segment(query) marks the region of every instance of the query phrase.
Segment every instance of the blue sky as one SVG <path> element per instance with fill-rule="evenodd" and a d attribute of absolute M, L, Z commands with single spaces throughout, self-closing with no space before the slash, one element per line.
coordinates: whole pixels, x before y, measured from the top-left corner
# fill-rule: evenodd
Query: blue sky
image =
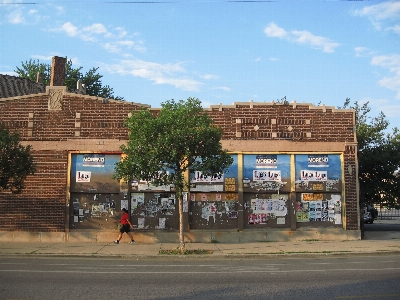
<path fill-rule="evenodd" d="M 116 96 L 124 97 L 127 101 L 148 104 L 154 107 L 160 107 L 162 102 L 169 99 L 199 98 L 204 106 L 253 101 L 268 102 L 286 97 L 289 102 L 324 104 L 328 106 L 342 106 L 346 98 L 362 103 L 369 101 L 372 110 L 370 116 L 376 116 L 380 111 L 384 112 L 392 127 L 400 127 L 400 2 L 386 1 L 176 1 L 119 1 L 107 0 L 36 1 L 0 0 L 0 73 L 13 75 L 13 71 L 25 60 L 36 59 L 50 64 L 52 56 L 62 56 L 72 60 L 74 67 L 82 66 L 84 72 L 93 67 L 99 67 L 103 84 L 112 87 Z"/>

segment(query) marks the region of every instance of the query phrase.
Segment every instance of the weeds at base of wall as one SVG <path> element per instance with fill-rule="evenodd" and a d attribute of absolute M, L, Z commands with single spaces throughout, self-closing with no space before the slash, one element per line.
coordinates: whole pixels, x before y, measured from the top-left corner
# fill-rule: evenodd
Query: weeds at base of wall
<path fill-rule="evenodd" d="M 342 251 L 310 251 L 298 251 L 282 252 L 285 254 L 318 254 L 322 253 L 324 254 L 341 253 L 348 253 L 353 251 L 342 250 Z"/>
<path fill-rule="evenodd" d="M 184 254 L 183 255 L 200 255 L 209 254 L 213 254 L 213 251 L 211 250 L 200 249 L 197 249 L 193 250 L 185 250 Z M 166 250 L 160 250 L 159 253 L 161 255 L 182 255 L 182 254 L 180 250 L 177 248 L 178 249 Z"/>

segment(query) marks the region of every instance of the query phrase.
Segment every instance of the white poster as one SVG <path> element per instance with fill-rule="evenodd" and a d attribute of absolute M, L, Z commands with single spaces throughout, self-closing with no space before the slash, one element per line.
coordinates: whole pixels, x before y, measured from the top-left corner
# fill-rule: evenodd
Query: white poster
<path fill-rule="evenodd" d="M 279 170 L 253 170 L 253 181 L 281 181 L 281 171 Z"/>
<path fill-rule="evenodd" d="M 131 209 L 132 211 L 140 205 L 144 203 L 144 193 L 131 193 Z"/>
<path fill-rule="evenodd" d="M 124 207 L 127 211 L 128 209 L 128 200 L 121 200 L 121 211 Z"/>
<path fill-rule="evenodd" d="M 76 182 L 90 182 L 91 176 L 91 172 L 85 171 L 76 171 Z"/>
<path fill-rule="evenodd" d="M 213 176 L 203 174 L 201 171 L 195 171 L 194 173 L 194 177 L 191 178 L 191 183 L 199 183 L 203 182 L 208 183 L 214 183 L 218 182 L 219 183 L 223 183 L 224 181 L 224 174 L 222 173 L 220 173 L 212 175 Z"/>
<path fill-rule="evenodd" d="M 304 181 L 327 181 L 327 171 L 323 171 L 305 170 L 301 170 L 301 180 Z"/>
<path fill-rule="evenodd" d="M 165 229 L 165 226 L 166 218 L 159 218 L 159 227 L 158 225 L 159 229 Z"/>
<path fill-rule="evenodd" d="M 138 218 L 138 229 L 143 229 L 144 228 L 145 218 Z"/>

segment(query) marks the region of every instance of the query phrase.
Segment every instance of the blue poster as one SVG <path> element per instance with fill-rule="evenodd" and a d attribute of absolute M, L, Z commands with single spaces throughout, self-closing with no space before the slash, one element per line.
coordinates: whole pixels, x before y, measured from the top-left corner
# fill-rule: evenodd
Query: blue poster
<path fill-rule="evenodd" d="M 284 155 L 276 154 L 257 154 L 253 155 L 243 155 L 243 186 L 244 192 L 267 193 L 290 192 L 290 155 L 282 154 Z"/>
<path fill-rule="evenodd" d="M 339 154 L 303 154 L 301 155 L 295 155 L 295 177 L 296 191 L 311 192 L 313 191 L 320 192 L 318 191 L 341 192 L 342 179 L 341 158 Z"/>
<path fill-rule="evenodd" d="M 120 186 L 119 181 L 112 179 L 114 172 L 116 162 L 120 161 L 120 155 L 96 154 L 92 154 L 72 154 L 71 163 L 71 176 L 70 180 L 71 192 L 100 193 L 120 193 Z"/>

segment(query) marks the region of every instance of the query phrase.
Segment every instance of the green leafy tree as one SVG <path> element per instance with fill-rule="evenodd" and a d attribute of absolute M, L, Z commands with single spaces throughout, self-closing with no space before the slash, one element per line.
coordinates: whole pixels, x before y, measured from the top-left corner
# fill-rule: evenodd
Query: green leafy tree
<path fill-rule="evenodd" d="M 30 154 L 31 146 L 24 146 L 20 144 L 19 135 L 17 132 L 11 133 L 4 125 L 0 124 L 0 189 L 6 190 L 10 190 L 14 193 L 20 193 L 24 187 L 24 181 L 28 175 L 33 175 L 35 171 L 35 166 L 32 155 Z"/>
<path fill-rule="evenodd" d="M 150 110 L 144 109 L 127 118 L 124 124 L 129 130 L 129 139 L 126 145 L 122 145 L 121 149 L 127 156 L 116 165 L 114 178 L 129 181 L 135 179 L 150 181 L 156 185 L 163 185 L 174 184 L 179 207 L 179 216 L 180 224 L 179 231 L 180 249 L 181 253 L 185 253 L 185 248 L 183 232 L 183 191 L 189 188 L 189 184 L 186 179 L 189 170 L 195 170 L 210 175 L 222 172 L 232 164 L 233 160 L 229 154 L 223 149 L 220 142 L 222 135 L 222 129 L 213 125 L 211 117 L 201 108 L 201 101 L 196 98 L 188 98 L 187 101 L 179 101 L 169 100 L 163 103 L 161 109 L 157 115 L 153 114 Z"/>
<path fill-rule="evenodd" d="M 397 128 L 393 128 L 392 132 L 388 131 L 389 122 L 386 120 L 386 116 L 381 112 L 377 117 L 368 117 L 371 110 L 368 102 L 361 105 L 357 102 L 350 106 L 350 99 L 347 98 L 343 108 L 351 108 L 355 110 L 356 120 L 356 132 L 358 144 L 359 177 L 360 189 L 360 201 L 365 204 L 385 204 L 391 207 L 396 207 L 399 205 L 400 187 L 400 179 L 398 172 L 400 165 L 400 133 Z"/>
<path fill-rule="evenodd" d="M 97 72 L 98 68 L 92 68 L 84 74 L 82 72 L 83 67 L 73 68 L 71 60 L 67 60 L 65 68 L 65 84 L 68 90 L 72 91 L 76 90 L 77 81 L 82 79 L 82 82 L 85 86 L 87 95 L 105 98 L 110 98 L 119 100 L 123 100 L 123 97 L 115 96 L 112 88 L 107 85 L 103 86 L 100 78 L 104 77 Z M 36 82 L 38 72 L 42 74 L 43 85 L 49 85 L 51 72 L 51 64 L 42 63 L 38 60 L 34 60 L 30 59 L 30 61 L 22 62 L 21 67 L 16 67 L 15 71 L 19 77 L 26 78 Z"/>

